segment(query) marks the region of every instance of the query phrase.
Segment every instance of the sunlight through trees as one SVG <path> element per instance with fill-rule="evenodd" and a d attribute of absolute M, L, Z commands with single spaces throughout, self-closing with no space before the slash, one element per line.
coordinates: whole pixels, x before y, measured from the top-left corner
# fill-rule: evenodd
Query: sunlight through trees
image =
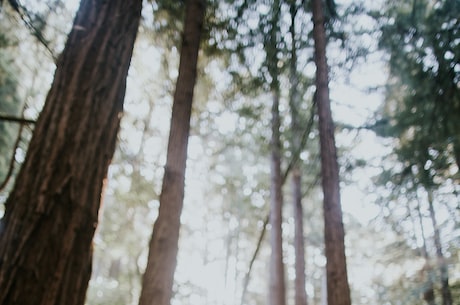
<path fill-rule="evenodd" d="M 460 7 L 458 1 L 252 0 L 120 1 L 0 0 L 0 305 L 22 304 L 139 305 L 153 304 L 230 305 L 304 305 L 369 304 L 454 305 L 460 301 L 459 203 Z"/>

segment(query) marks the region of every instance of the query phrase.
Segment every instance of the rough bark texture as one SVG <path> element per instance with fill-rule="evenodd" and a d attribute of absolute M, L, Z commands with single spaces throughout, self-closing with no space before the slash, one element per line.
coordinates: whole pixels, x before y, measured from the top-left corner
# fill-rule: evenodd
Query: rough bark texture
<path fill-rule="evenodd" d="M 154 226 L 149 248 L 148 263 L 144 274 L 141 294 L 139 302 L 140 305 L 169 305 L 172 295 L 172 289 L 177 257 L 180 222 L 180 216 L 183 204 L 185 172 L 187 155 L 187 151 L 194 86 L 196 79 L 198 54 L 206 3 L 202 0 L 188 0 L 186 6 L 185 21 L 178 76 L 174 98 L 165 170 L 160 201 L 159 214 Z"/>
<path fill-rule="evenodd" d="M 268 305 L 284 305 L 286 302 L 286 297 L 284 275 L 284 270 L 282 244 L 282 206 L 283 202 L 282 191 L 281 160 L 280 126 L 279 109 L 279 93 L 275 89 L 272 95 L 273 99 L 272 112 L 272 128 L 271 151 L 271 179 L 270 202 L 270 213 L 271 235 L 270 234 L 271 253 L 269 267 L 269 284 Z"/>
<path fill-rule="evenodd" d="M 39 118 L 22 168 L 17 178 L 16 183 L 6 203 L 6 211 L 0 227 L 0 304 L 5 305 L 63 305 L 84 304 L 85 295 L 91 271 L 92 249 L 92 240 L 97 223 L 104 177 L 114 151 L 125 92 L 127 74 L 140 18 L 142 0 L 131 0 L 93 1 L 83 0 L 63 52 L 58 61 L 53 84 L 48 94 L 44 108 Z"/>
<path fill-rule="evenodd" d="M 325 237 L 325 253 L 327 261 L 326 269 L 327 277 L 327 292 L 329 305 L 350 305 L 351 303 L 347 273 L 344 240 L 344 228 L 342 220 L 342 213 L 340 200 L 339 179 L 339 175 L 334 134 L 334 126 L 331 114 L 328 84 L 328 70 L 326 56 L 326 36 L 324 24 L 325 20 L 321 0 L 312 0 L 312 9 L 314 26 L 313 33 L 315 44 L 316 82 L 316 93 L 319 121 L 319 133 L 320 139 L 322 178 Z"/>

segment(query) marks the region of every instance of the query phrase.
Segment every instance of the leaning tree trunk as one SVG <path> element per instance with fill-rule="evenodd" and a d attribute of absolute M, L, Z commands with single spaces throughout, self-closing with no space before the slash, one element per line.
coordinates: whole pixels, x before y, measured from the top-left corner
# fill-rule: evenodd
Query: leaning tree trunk
<path fill-rule="evenodd" d="M 319 129 L 321 158 L 323 198 L 325 244 L 327 287 L 328 305 L 350 305 L 351 303 L 347 273 L 344 240 L 344 228 L 342 220 L 342 213 L 340 200 L 339 175 L 335 142 L 334 135 L 334 126 L 331 114 L 328 84 L 328 71 L 326 55 L 326 35 L 324 23 L 323 0 L 312 0 L 312 10 L 314 26 L 313 31 L 315 46 L 316 80 L 316 93 L 319 121 Z"/>
<path fill-rule="evenodd" d="M 53 83 L 35 128 L 23 166 L 18 175 L 15 186 L 6 202 L 6 209 L 0 230 L 0 305 L 18 304 L 23 305 L 71 305 L 84 304 L 86 291 L 91 272 L 92 240 L 97 223 L 104 179 L 115 148 L 125 93 L 126 79 L 141 13 L 142 0 L 117 0 L 107 1 L 83 0 L 76 16 L 64 50 L 58 61 Z"/>
<path fill-rule="evenodd" d="M 186 8 L 184 29 L 178 76 L 174 98 L 165 170 L 160 201 L 159 214 L 154 226 L 149 248 L 148 262 L 144 275 L 139 305 L 153 304 L 158 305 L 169 305 L 172 295 L 172 289 L 177 257 L 181 213 L 183 204 L 185 172 L 186 167 L 187 151 L 193 95 L 197 72 L 197 64 L 200 40 L 204 18 L 205 0 L 188 0 L 186 4 Z"/>

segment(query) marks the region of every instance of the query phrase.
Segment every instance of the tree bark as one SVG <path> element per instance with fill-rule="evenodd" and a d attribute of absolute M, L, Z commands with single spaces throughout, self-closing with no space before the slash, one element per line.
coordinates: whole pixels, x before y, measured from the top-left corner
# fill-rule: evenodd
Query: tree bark
<path fill-rule="evenodd" d="M 312 4 L 313 24 L 314 22 L 313 34 L 315 45 L 316 81 L 316 93 L 319 121 L 320 151 L 321 149 L 321 165 L 323 196 L 325 246 L 327 283 L 328 305 L 350 305 L 351 303 L 347 272 L 344 239 L 344 228 L 342 220 L 342 213 L 340 199 L 339 174 L 334 134 L 334 126 L 331 113 L 328 83 L 328 71 L 326 53 L 326 41 L 325 22 L 323 8 L 321 0 L 313 0 Z"/>
<path fill-rule="evenodd" d="M 177 257 L 180 225 L 180 215 L 182 210 L 184 194 L 184 185 L 188 143 L 194 86 L 196 81 L 199 46 L 205 11 L 205 0 L 188 0 L 186 4 L 184 30 L 180 57 L 179 72 L 174 97 L 166 163 L 160 200 L 159 214 L 154 226 L 149 248 L 148 262 L 144 275 L 139 305 L 166 305 L 170 303 Z"/>
<path fill-rule="evenodd" d="M 97 223 L 103 183 L 116 143 L 125 92 L 127 75 L 141 14 L 142 0 L 89 1 L 83 0 L 76 16 L 64 50 L 58 61 L 53 83 L 47 96 L 44 108 L 40 115 L 24 162 L 12 191 L 6 202 L 6 210 L 0 226 L 0 305 L 32 305 L 84 304 L 86 291 L 91 272 L 92 240 Z"/>

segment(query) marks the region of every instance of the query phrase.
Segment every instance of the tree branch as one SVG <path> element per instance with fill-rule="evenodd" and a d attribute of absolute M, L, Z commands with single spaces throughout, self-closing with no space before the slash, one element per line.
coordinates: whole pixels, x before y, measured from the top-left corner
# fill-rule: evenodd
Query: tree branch
<path fill-rule="evenodd" d="M 310 134 L 314 122 L 314 118 L 316 111 L 316 98 L 314 98 L 313 101 L 309 120 L 302 136 L 301 142 L 298 148 L 294 153 L 286 169 L 282 178 L 282 185 L 285 182 L 289 174 L 293 167 L 298 161 L 299 160 L 301 151 L 303 150 L 307 142 L 308 135 Z"/>
<path fill-rule="evenodd" d="M 39 43 L 43 45 L 45 49 L 49 52 L 50 55 L 55 62 L 57 61 L 57 56 L 50 47 L 48 42 L 43 35 L 42 30 L 38 29 L 34 24 L 32 16 L 25 6 L 21 4 L 18 0 L 8 0 L 8 2 L 14 11 L 17 12 L 24 23 L 29 29 L 34 37 L 38 40 Z M 4 2 L 2 0 L 0 3 Z"/>
<path fill-rule="evenodd" d="M 22 125 L 23 124 L 35 124 L 36 122 L 35 120 L 23 118 L 21 117 L 16 117 L 11 115 L 5 114 L 0 113 L 0 121 L 4 121 L 18 123 Z"/>
<path fill-rule="evenodd" d="M 256 248 L 249 264 L 248 270 L 245 276 L 243 286 L 243 290 L 241 298 L 241 305 L 245 304 L 245 298 L 247 291 L 248 286 L 253 265 L 256 259 L 261 247 L 262 242 L 264 238 L 266 230 L 269 220 L 270 213 L 268 213 L 264 220 L 261 233 L 260 233 Z"/>

